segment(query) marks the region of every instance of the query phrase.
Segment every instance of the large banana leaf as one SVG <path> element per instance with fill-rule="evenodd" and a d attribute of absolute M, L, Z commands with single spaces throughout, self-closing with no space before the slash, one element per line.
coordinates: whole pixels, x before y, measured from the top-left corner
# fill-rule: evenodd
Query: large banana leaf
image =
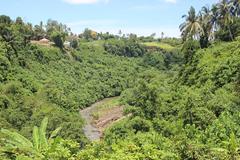
<path fill-rule="evenodd" d="M 40 138 L 39 131 L 38 127 L 34 126 L 33 131 L 33 144 L 35 149 L 38 150 L 39 150 L 39 147 L 40 143 L 39 145 Z"/>
<path fill-rule="evenodd" d="M 28 139 L 21 135 L 16 132 L 13 132 L 6 129 L 1 129 L 1 132 L 8 137 L 10 142 L 14 145 L 15 145 L 19 147 L 29 147 L 29 148 L 33 147 L 33 146 L 32 142 L 28 140 Z"/>

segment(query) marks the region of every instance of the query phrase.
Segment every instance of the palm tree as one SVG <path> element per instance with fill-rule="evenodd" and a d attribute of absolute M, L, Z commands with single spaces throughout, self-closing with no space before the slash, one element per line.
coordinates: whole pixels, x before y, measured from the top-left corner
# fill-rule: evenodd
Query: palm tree
<path fill-rule="evenodd" d="M 232 41 L 234 39 L 231 29 L 231 27 L 230 27 L 233 22 L 233 18 L 231 12 L 231 6 L 229 2 L 227 1 L 229 0 L 222 0 L 221 2 L 217 4 L 217 9 L 218 17 L 217 19 L 218 23 L 222 28 L 227 27 L 229 32 L 229 35 Z"/>
<path fill-rule="evenodd" d="M 203 7 L 201 11 L 199 13 L 199 21 L 202 28 L 203 33 L 200 36 L 200 40 L 201 48 L 204 48 L 208 46 L 209 44 L 209 40 L 212 39 L 213 39 L 213 25 L 214 27 L 213 15 L 211 11 L 208 6 L 207 8 L 206 6 L 204 7 Z"/>
<path fill-rule="evenodd" d="M 185 18 L 185 22 L 180 25 L 180 31 L 182 32 L 182 36 L 184 40 L 196 38 L 200 38 L 199 37 L 203 32 L 201 25 L 199 21 L 199 17 L 196 15 L 196 11 L 195 11 L 194 7 L 191 7 L 188 13 L 188 15 L 184 15 L 183 18 Z"/>
<path fill-rule="evenodd" d="M 234 16 L 235 16 L 239 17 L 240 15 L 240 0 L 231 0 L 230 2 L 231 6 L 231 10 Z"/>
<path fill-rule="evenodd" d="M 45 117 L 42 121 L 40 127 L 41 128 L 34 126 L 33 131 L 33 142 L 32 142 L 23 136 L 16 132 L 13 132 L 5 129 L 1 129 L 1 132 L 7 137 L 4 150 L 7 152 L 11 152 L 15 150 L 18 150 L 24 153 L 31 153 L 39 157 L 42 157 L 42 151 L 45 151 L 48 147 L 53 141 L 53 138 L 56 137 L 56 136 L 61 129 L 61 127 L 60 127 L 53 131 L 48 139 L 47 140 L 46 133 L 47 126 L 48 120 L 49 119 Z"/>
<path fill-rule="evenodd" d="M 213 32 L 215 32 L 218 28 L 217 21 L 218 23 L 218 9 L 217 5 L 213 5 L 211 9 L 211 20 Z"/>
<path fill-rule="evenodd" d="M 165 38 L 164 37 L 164 32 L 161 32 L 161 39 Z"/>

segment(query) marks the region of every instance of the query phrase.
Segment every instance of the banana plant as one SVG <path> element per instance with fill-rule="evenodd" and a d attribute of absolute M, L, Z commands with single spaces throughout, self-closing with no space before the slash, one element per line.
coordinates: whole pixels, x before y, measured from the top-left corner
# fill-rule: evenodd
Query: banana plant
<path fill-rule="evenodd" d="M 40 127 L 34 126 L 33 129 L 33 135 L 32 133 L 33 138 L 33 142 L 32 142 L 20 134 L 19 133 L 10 131 L 6 129 L 1 129 L 1 133 L 5 135 L 6 137 L 6 141 L 4 149 L 7 152 L 11 152 L 15 150 L 25 153 L 31 153 L 33 154 L 41 157 L 43 152 L 47 150 L 49 146 L 53 143 L 54 139 L 54 137 L 56 137 L 58 133 L 61 129 L 61 127 L 58 128 L 52 132 L 48 138 L 47 139 L 46 132 L 48 122 L 48 118 L 46 116 L 42 121 Z"/>

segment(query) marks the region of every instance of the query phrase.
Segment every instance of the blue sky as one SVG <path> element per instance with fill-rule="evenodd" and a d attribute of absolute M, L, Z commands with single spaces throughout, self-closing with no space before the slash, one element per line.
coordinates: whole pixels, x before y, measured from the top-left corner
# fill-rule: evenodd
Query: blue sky
<path fill-rule="evenodd" d="M 74 33 L 81 33 L 86 27 L 98 31 L 116 33 L 121 29 L 125 33 L 135 33 L 139 35 L 149 35 L 156 32 L 158 36 L 162 32 L 164 32 L 166 36 L 173 37 L 177 37 L 180 35 L 178 25 L 183 22 L 182 15 L 187 13 L 188 9 L 193 6 L 198 9 L 205 5 L 211 6 L 211 4 L 215 3 L 219 0 L 0 0 L 0 14 L 4 14 L 10 16 L 13 20 L 18 16 L 23 17 L 24 21 L 34 23 L 32 24 L 37 24 L 41 21 L 46 22 L 49 18 L 57 20 L 70 26 Z"/>

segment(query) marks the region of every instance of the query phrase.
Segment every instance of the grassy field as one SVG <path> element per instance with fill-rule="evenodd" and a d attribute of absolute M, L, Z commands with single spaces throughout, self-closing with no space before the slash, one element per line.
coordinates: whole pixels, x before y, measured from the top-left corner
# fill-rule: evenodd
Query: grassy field
<path fill-rule="evenodd" d="M 158 42 L 146 42 L 143 44 L 149 47 L 158 47 L 167 51 L 172 51 L 175 47 L 172 46 L 166 43 Z"/>
<path fill-rule="evenodd" d="M 97 107 L 93 110 L 92 115 L 93 116 L 95 120 L 102 116 L 104 113 L 110 109 L 111 109 L 120 105 L 119 99 L 121 98 L 119 97 L 112 97 L 114 98 L 110 98 L 106 99 L 100 103 L 99 103 Z"/>

